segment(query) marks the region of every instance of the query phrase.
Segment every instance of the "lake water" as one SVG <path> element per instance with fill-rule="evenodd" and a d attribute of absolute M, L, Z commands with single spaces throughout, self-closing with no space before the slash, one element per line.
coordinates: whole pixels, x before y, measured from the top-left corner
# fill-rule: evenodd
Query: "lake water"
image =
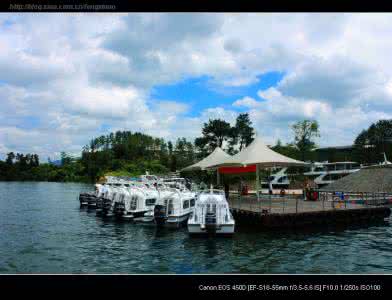
<path fill-rule="evenodd" d="M 255 232 L 248 228 L 239 228 L 232 238 L 190 238 L 185 228 L 177 230 L 158 230 L 154 227 L 138 224 L 118 223 L 97 218 L 94 210 L 80 209 L 77 197 L 80 191 L 92 190 L 92 185 L 62 183 L 0 182 L 0 273 L 392 273 L 392 230 L 389 225 L 375 226 L 364 228 L 318 232 L 275 232 L 269 233 Z"/>

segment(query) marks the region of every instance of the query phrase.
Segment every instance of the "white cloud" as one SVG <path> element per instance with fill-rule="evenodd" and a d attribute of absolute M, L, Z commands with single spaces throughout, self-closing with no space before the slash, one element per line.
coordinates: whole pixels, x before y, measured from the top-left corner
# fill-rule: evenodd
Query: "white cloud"
<path fill-rule="evenodd" d="M 278 138 L 288 141 L 292 138 L 289 127 L 292 122 L 302 118 L 314 118 L 319 120 L 322 133 L 321 144 L 348 144 L 365 127 L 380 118 L 390 118 L 392 113 L 392 62 L 389 57 L 392 50 L 392 14 L 86 14 L 2 14 L 0 18 L 0 129 L 0 152 L 16 149 L 20 151 L 36 151 L 45 156 L 57 154 L 62 150 L 74 151 L 94 136 L 116 129 L 139 130 L 159 136 L 174 139 L 178 136 L 194 137 L 200 134 L 201 124 L 211 118 L 220 118 L 233 123 L 239 108 L 247 110 L 255 124 L 258 132 L 273 142 Z M 232 109 L 214 102 L 197 114 L 192 106 L 170 100 L 164 101 L 149 98 L 151 88 L 158 84 L 174 83 L 190 77 L 207 76 L 218 92 L 258 83 L 260 74 L 277 70 L 286 74 L 277 86 L 260 91 L 257 95 L 242 94 L 232 104 Z"/>
<path fill-rule="evenodd" d="M 367 88 L 376 85 L 385 84 L 385 77 L 379 71 L 360 63 L 354 62 L 348 57 L 339 57 L 335 56 L 327 59 L 319 58 L 312 58 L 299 65 L 279 83 L 278 87 L 284 94 L 297 97 L 322 99 L 331 102 L 338 106 L 345 105 L 351 100 L 360 97 Z"/>
<path fill-rule="evenodd" d="M 392 119 L 392 112 L 382 112 L 374 111 L 368 112 L 359 106 L 352 106 L 336 107 L 325 101 L 293 97 L 283 95 L 277 88 L 271 88 L 266 90 L 258 92 L 259 96 L 266 100 L 262 106 L 255 107 L 249 110 L 250 116 L 261 134 L 271 143 L 275 143 L 277 139 L 289 142 L 293 140 L 293 133 L 290 127 L 297 121 L 303 119 L 308 119 L 317 120 L 320 125 L 321 138 L 317 141 L 321 146 L 332 145 L 344 145 L 352 143 L 354 138 L 359 134 L 360 130 L 367 127 L 368 125 L 381 119 Z"/>
<path fill-rule="evenodd" d="M 209 108 L 203 111 L 200 116 L 200 120 L 203 122 L 206 122 L 211 119 L 220 119 L 230 123 L 233 125 L 235 121 L 237 114 L 236 112 L 231 110 L 227 110 L 221 107 L 215 107 L 213 108 Z"/>
<path fill-rule="evenodd" d="M 246 96 L 242 98 L 237 100 L 233 103 L 233 106 L 240 107 L 246 107 L 250 108 L 259 106 L 260 104 L 261 103 L 255 100 L 255 99 L 251 97 Z"/>

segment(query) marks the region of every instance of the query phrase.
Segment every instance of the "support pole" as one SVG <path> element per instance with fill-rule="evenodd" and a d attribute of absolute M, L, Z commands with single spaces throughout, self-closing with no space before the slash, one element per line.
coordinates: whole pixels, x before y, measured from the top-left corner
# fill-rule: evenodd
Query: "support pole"
<path fill-rule="evenodd" d="M 216 169 L 217 173 L 217 186 L 220 186 L 220 177 L 219 168 Z"/>
<path fill-rule="evenodd" d="M 257 201 L 259 201 L 259 194 L 260 186 L 259 171 L 259 166 L 260 165 L 256 164 L 256 187 Z"/>

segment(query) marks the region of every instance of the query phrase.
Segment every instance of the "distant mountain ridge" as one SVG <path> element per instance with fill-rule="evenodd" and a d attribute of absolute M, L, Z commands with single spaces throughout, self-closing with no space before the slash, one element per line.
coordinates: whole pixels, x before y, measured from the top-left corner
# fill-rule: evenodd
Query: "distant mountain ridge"
<path fill-rule="evenodd" d="M 55 160 L 53 161 L 49 161 L 50 164 L 57 166 L 61 166 L 62 164 L 61 160 Z"/>

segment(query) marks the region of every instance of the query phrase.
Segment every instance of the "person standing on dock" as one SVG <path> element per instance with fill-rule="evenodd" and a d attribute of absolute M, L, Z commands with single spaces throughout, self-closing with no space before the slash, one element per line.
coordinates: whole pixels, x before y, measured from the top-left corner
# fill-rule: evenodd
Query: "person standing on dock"
<path fill-rule="evenodd" d="M 269 194 L 272 195 L 273 193 L 273 187 L 272 182 L 273 181 L 269 180 Z"/>
<path fill-rule="evenodd" d="M 303 190 L 302 188 L 303 196 L 303 200 L 307 200 L 307 193 L 309 189 L 309 179 L 308 181 L 307 177 L 303 183 Z"/>

